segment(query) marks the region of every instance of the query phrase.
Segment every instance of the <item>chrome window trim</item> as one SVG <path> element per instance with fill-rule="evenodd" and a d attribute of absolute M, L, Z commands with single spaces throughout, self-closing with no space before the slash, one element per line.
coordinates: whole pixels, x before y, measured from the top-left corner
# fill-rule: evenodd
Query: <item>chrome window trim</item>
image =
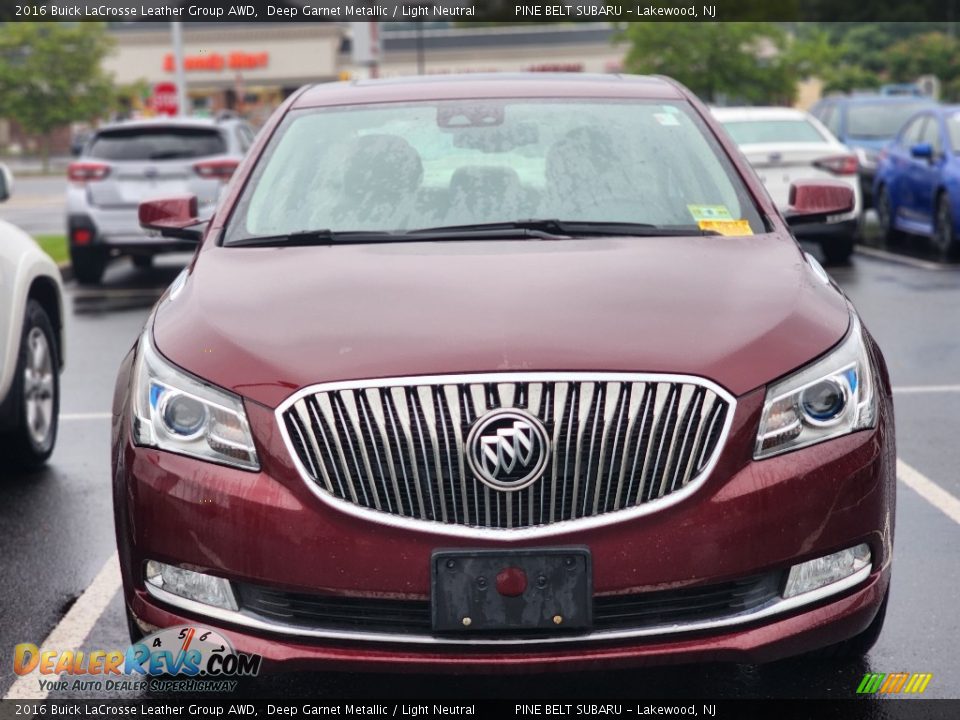
<path fill-rule="evenodd" d="M 313 629 L 264 620 L 247 613 L 225 610 L 181 597 L 146 584 L 147 593 L 156 599 L 199 616 L 211 618 L 242 627 L 293 637 L 380 643 L 457 646 L 521 646 L 595 643 L 635 638 L 645 638 L 709 630 L 722 630 L 783 614 L 843 592 L 860 584 L 870 576 L 874 567 L 872 563 L 848 577 L 818 589 L 787 599 L 779 599 L 753 610 L 712 620 L 654 626 L 629 630 L 599 631 L 577 636 L 561 636 L 542 638 L 457 638 L 418 634 L 382 633 Z"/>
<path fill-rule="evenodd" d="M 357 518 L 397 528 L 451 537 L 506 540 L 510 541 L 553 536 L 624 522 L 671 507 L 690 497 L 706 482 L 723 452 L 736 411 L 736 398 L 724 388 L 709 380 L 694 375 L 615 372 L 523 372 L 513 372 L 412 376 L 321 383 L 304 388 L 284 400 L 275 410 L 274 416 L 289 457 L 309 490 L 330 508 Z M 479 528 L 398 516 L 346 502 L 323 491 L 312 479 L 294 449 L 283 416 L 296 402 L 310 395 L 341 390 L 409 386 L 497 383 L 510 382 L 542 383 L 547 382 L 655 382 L 699 385 L 715 393 L 728 403 L 728 410 L 713 455 L 698 478 L 683 488 L 655 501 L 590 517 L 556 522 L 547 525 L 524 528 Z"/>

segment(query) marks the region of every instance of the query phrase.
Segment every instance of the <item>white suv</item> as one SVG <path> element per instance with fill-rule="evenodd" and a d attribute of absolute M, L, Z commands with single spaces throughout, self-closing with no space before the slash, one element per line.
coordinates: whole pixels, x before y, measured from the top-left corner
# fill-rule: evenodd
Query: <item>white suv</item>
<path fill-rule="evenodd" d="M 101 127 L 86 141 L 79 158 L 68 167 L 67 228 L 71 257 L 75 278 L 82 284 L 98 284 L 110 257 L 130 254 L 138 267 L 148 267 L 157 253 L 195 249 L 194 243 L 147 236 L 139 226 L 137 210 L 141 201 L 157 197 L 197 195 L 201 217 L 209 216 L 222 190 L 253 141 L 253 131 L 245 121 L 231 117 L 220 120 L 200 119 L 170 119 L 124 122 Z"/>
<path fill-rule="evenodd" d="M 63 367 L 63 322 L 62 287 L 59 269 L 25 232 L 0 219 L 0 475 L 12 467 L 29 471 L 39 468 L 52 454 L 57 434 L 60 392 L 59 377 Z M 8 198 L 12 188 L 12 177 L 5 167 L 0 166 L 0 202 Z"/>

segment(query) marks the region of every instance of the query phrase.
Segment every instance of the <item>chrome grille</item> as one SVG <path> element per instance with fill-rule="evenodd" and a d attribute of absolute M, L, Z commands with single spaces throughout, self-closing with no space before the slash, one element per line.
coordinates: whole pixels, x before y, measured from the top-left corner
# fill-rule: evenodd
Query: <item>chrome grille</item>
<path fill-rule="evenodd" d="M 735 399 L 714 384 L 694 377 L 611 374 L 585 376 L 568 372 L 423 377 L 330 384 L 307 389 L 284 403 L 277 411 L 287 442 L 311 488 L 323 499 L 347 503 L 341 507 L 380 512 L 381 518 L 423 521 L 476 529 L 543 529 L 559 522 L 595 518 L 619 511 L 655 510 L 702 481 L 718 454 L 731 420 Z M 496 490 L 477 479 L 465 461 L 464 442 L 474 422 L 500 407 L 523 410 L 541 421 L 550 439 L 549 458 L 541 477 L 523 490 Z"/>

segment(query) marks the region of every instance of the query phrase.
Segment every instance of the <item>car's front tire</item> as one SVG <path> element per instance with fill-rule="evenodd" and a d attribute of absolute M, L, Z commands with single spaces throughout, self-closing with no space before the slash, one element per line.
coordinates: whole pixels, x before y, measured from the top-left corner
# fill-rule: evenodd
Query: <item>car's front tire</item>
<path fill-rule="evenodd" d="M 74 277 L 80 284 L 91 285 L 99 284 L 109 259 L 105 248 L 97 247 L 83 247 L 71 246 L 70 251 Z"/>
<path fill-rule="evenodd" d="M 888 188 L 884 185 L 879 188 L 875 204 L 881 231 L 882 238 L 885 244 L 891 245 L 895 244 L 902 239 L 902 233 L 894 227 L 894 211 Z"/>
<path fill-rule="evenodd" d="M 949 194 L 945 191 L 939 194 L 937 201 L 936 223 L 932 239 L 933 245 L 942 258 L 947 259 L 957 255 L 958 247 L 957 234 Z"/>
<path fill-rule="evenodd" d="M 16 420 L 13 430 L 0 436 L 0 455 L 20 469 L 30 472 L 39 469 L 52 454 L 57 436 L 60 392 L 59 379 L 59 354 L 52 322 L 40 303 L 31 299 L 27 305 L 16 371 L 12 391 L 15 404 Z"/>
<path fill-rule="evenodd" d="M 852 235 L 831 238 L 821 243 L 821 249 L 827 263 L 831 265 L 842 265 L 847 264 L 853 251 L 855 239 Z"/>

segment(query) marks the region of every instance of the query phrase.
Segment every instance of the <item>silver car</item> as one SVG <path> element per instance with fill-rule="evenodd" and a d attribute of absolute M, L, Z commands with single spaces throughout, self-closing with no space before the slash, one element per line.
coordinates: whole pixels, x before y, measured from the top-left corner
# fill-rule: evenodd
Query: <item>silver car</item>
<path fill-rule="evenodd" d="M 129 254 L 138 267 L 149 267 L 155 254 L 194 248 L 195 244 L 146 235 L 138 224 L 138 206 L 142 200 L 179 195 L 194 195 L 198 198 L 200 218 L 209 216 L 222 190 L 253 141 L 254 133 L 245 121 L 231 117 L 222 119 L 160 119 L 117 123 L 101 127 L 87 140 L 78 159 L 68 166 L 67 229 L 74 274 L 79 283 L 98 284 L 111 257 Z"/>

